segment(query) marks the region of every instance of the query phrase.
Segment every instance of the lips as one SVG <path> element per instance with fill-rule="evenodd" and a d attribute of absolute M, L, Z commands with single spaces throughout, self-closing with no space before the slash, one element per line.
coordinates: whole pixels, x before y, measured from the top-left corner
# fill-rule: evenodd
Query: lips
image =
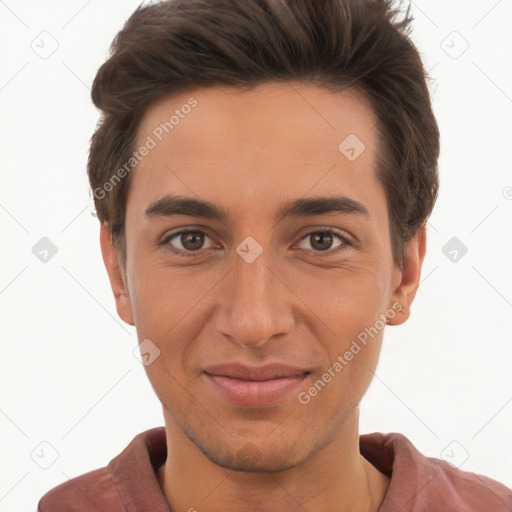
<path fill-rule="evenodd" d="M 204 370 L 207 374 L 251 381 L 263 381 L 272 379 L 299 376 L 303 375 L 309 371 L 283 364 L 270 364 L 258 367 L 254 367 L 238 364 L 221 364 L 208 367 Z"/>
<path fill-rule="evenodd" d="M 207 367 L 204 371 L 207 380 L 212 386 L 215 392 L 225 399 L 234 404 L 242 406 L 268 406 L 284 398 L 303 383 L 310 372 L 306 370 L 282 364 L 273 364 L 257 367 L 253 367 L 237 364 L 224 364 Z"/>

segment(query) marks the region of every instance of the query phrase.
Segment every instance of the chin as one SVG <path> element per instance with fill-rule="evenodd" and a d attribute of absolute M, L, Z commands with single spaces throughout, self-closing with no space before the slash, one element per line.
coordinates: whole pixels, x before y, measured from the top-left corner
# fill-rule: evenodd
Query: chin
<path fill-rule="evenodd" d="M 232 471 L 256 473 L 270 473 L 282 471 L 290 469 L 300 464 L 303 460 L 298 460 L 298 454 L 288 447 L 283 447 L 276 452 L 275 447 L 262 450 L 252 442 L 245 442 L 238 451 L 217 445 L 214 447 L 206 447 L 198 446 L 204 455 L 213 463 L 221 467 Z"/>
<path fill-rule="evenodd" d="M 212 462 L 221 467 L 232 471 L 247 472 L 259 472 L 264 473 L 282 471 L 295 467 L 308 458 L 307 442 L 298 435 L 294 435 L 288 428 L 286 433 L 277 430 L 274 425 L 273 430 L 266 429 L 260 432 L 250 429 L 242 435 L 239 431 L 230 435 L 223 429 L 207 432 L 203 429 L 187 428 L 181 428 L 191 442 Z"/>

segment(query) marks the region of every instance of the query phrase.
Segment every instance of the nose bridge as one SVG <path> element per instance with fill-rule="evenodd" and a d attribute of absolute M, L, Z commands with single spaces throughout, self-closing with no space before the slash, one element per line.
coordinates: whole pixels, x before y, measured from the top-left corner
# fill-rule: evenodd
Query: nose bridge
<path fill-rule="evenodd" d="M 219 332 L 241 344 L 255 346 L 263 344 L 271 337 L 288 332 L 293 324 L 293 309 L 286 299 L 285 287 L 276 276 L 271 251 L 258 251 L 252 240 L 240 244 L 233 258 L 233 266 L 223 290 L 223 297 L 220 314 L 218 315 L 217 326 Z M 259 253 L 254 259 L 255 250 Z M 246 257 L 252 252 L 252 256 Z"/>

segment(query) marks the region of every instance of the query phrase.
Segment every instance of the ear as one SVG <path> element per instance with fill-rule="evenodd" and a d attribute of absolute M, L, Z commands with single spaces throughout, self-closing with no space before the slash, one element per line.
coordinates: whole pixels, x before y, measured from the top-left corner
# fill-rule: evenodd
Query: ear
<path fill-rule="evenodd" d="M 393 317 L 388 318 L 387 325 L 399 325 L 405 322 L 410 316 L 410 308 L 419 286 L 422 266 L 426 250 L 426 227 L 424 223 L 419 229 L 413 238 L 406 244 L 405 251 L 405 259 L 402 271 L 396 268 L 397 272 L 401 273 L 401 282 L 394 291 L 389 304 L 389 308 L 397 313 Z"/>
<path fill-rule="evenodd" d="M 120 268 L 117 261 L 111 234 L 109 226 L 107 222 L 103 222 L 100 226 L 100 242 L 103 260 L 108 274 L 111 286 L 115 299 L 117 312 L 123 321 L 130 325 L 134 326 L 133 313 L 131 301 L 129 297 L 128 290 Z"/>

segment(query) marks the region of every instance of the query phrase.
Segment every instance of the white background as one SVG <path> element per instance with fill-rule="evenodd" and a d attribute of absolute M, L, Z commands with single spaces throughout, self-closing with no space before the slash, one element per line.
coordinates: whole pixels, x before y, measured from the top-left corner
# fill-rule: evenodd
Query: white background
<path fill-rule="evenodd" d="M 107 464 L 140 431 L 164 424 L 160 405 L 133 350 L 137 343 L 135 330 L 118 319 L 100 253 L 98 221 L 93 217 L 85 168 L 89 141 L 98 115 L 90 100 L 90 85 L 118 29 L 138 5 L 138 0 L 0 1 L 0 43 L 1 165 L 0 216 L 3 243 L 0 253 L 1 360 L 0 445 L 0 512 L 35 510 L 37 501 L 45 492 L 62 481 Z M 412 316 L 404 326 L 387 328 L 377 375 L 361 405 L 361 432 L 403 432 L 425 455 L 440 458 L 448 452 L 462 469 L 486 475 L 512 487 L 512 279 L 512 156 L 511 0 L 416 0 L 411 8 L 415 18 L 412 35 L 434 80 L 430 85 L 442 139 L 440 195 L 429 225 L 427 256 Z M 45 264 L 33 255 L 32 248 L 43 237 L 48 237 L 59 251 Z M 468 253 L 453 263 L 441 250 L 455 236 L 468 247 Z M 56 51 L 43 60 L 33 48 L 48 51 L 58 44 Z M 51 463 L 54 449 L 59 456 L 47 470 L 40 467 Z"/>

